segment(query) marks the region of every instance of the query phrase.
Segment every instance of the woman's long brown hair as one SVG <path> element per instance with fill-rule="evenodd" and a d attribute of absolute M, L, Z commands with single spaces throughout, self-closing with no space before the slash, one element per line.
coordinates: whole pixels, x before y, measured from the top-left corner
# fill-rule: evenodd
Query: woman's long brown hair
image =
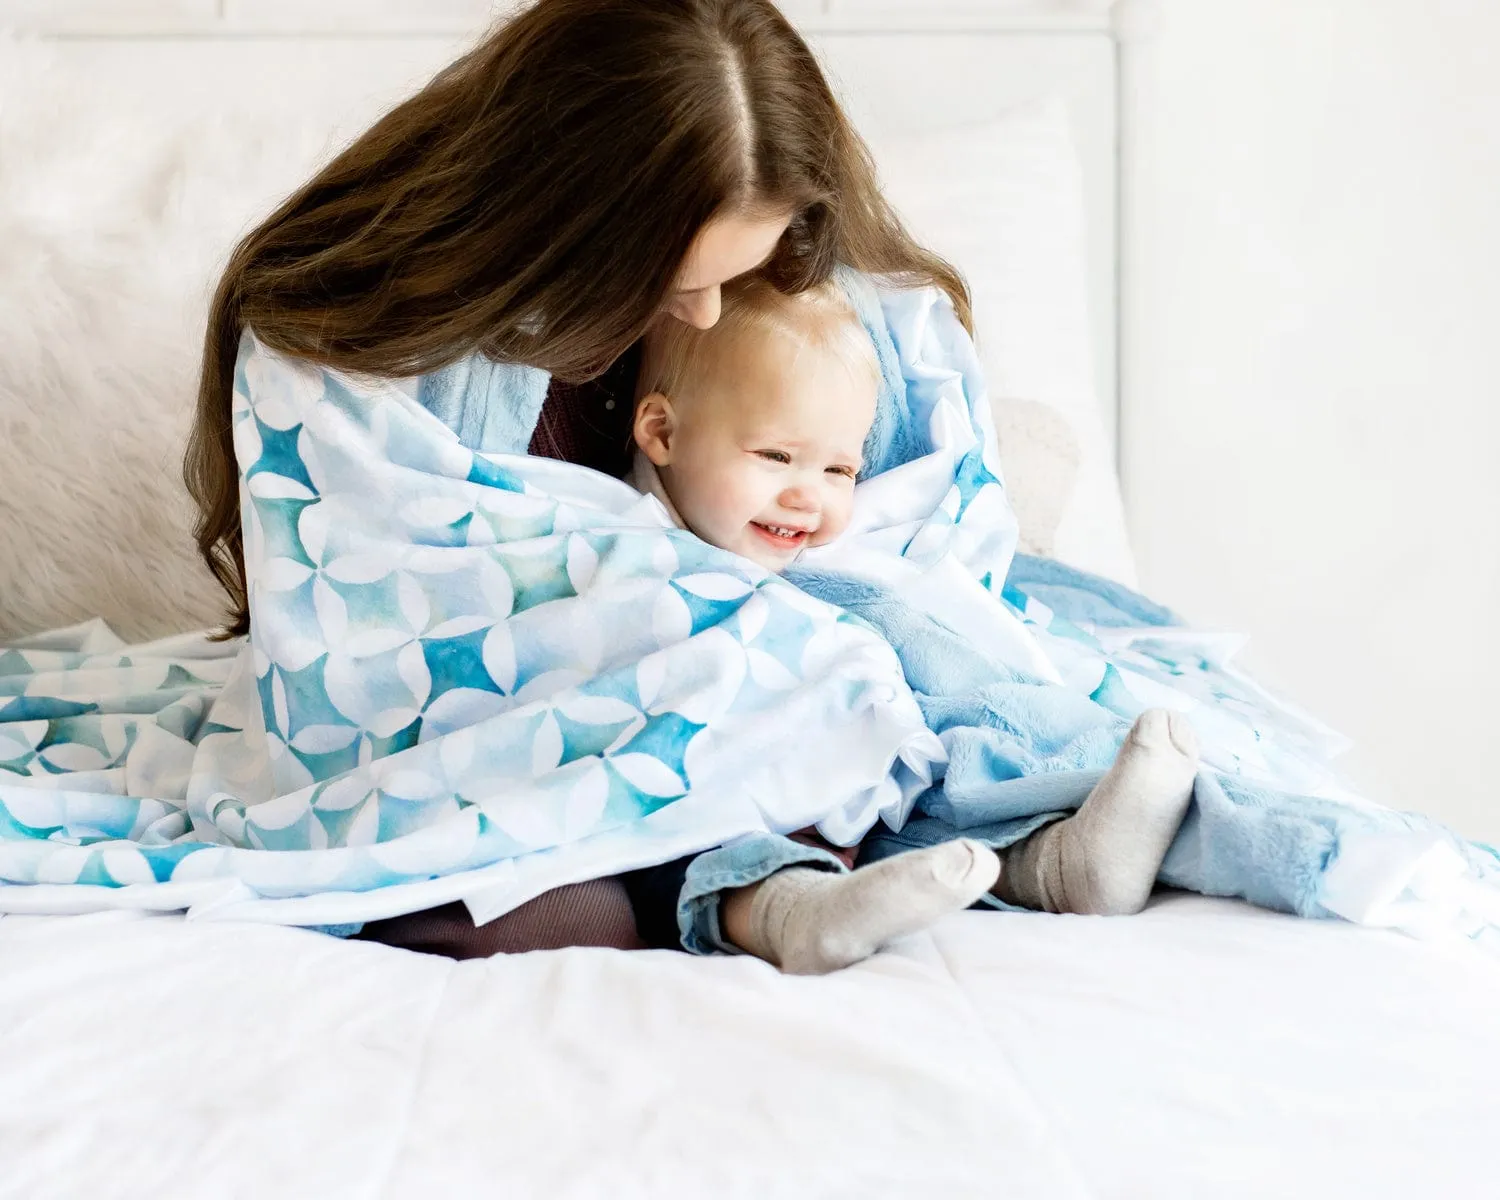
<path fill-rule="evenodd" d="M 434 370 L 477 350 L 498 361 L 528 363 L 571 381 L 595 376 L 639 338 L 663 305 L 692 239 L 708 219 L 725 213 L 796 213 L 765 273 L 785 291 L 822 283 L 837 262 L 906 283 L 937 283 L 969 323 L 968 292 L 954 268 L 914 243 L 880 193 L 869 152 L 848 122 L 807 45 L 769 0 L 537 0 L 357 139 L 237 245 L 211 303 L 195 424 L 183 464 L 186 486 L 200 509 L 194 533 L 202 555 L 231 598 L 227 635 L 244 633 L 250 623 L 230 412 L 234 366 L 243 329 L 278 351 L 353 372 L 398 378 Z"/>

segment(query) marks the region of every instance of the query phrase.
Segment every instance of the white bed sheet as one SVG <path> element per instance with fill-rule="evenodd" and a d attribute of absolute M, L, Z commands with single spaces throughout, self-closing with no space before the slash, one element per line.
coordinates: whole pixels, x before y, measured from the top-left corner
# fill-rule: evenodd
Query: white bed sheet
<path fill-rule="evenodd" d="M 823 979 L 787 978 L 754 961 L 575 949 L 461 964 L 290 929 L 111 915 L 0 921 L 0 1195 L 23 1197 L 653 1197 L 1311 1197 L 1481 1194 L 1492 1178 L 1491 1140 L 1500 1122 L 1500 964 L 1468 946 L 1431 946 L 1381 932 L 1280 917 L 1226 902 L 1171 896 L 1132 920 L 965 913 L 854 970 Z"/>

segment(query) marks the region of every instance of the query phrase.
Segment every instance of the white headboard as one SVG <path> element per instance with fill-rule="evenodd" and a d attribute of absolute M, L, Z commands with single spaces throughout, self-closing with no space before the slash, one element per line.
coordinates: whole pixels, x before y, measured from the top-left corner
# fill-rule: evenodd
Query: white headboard
<path fill-rule="evenodd" d="M 1149 0 L 781 0 L 782 6 L 821 52 L 858 125 L 873 132 L 900 132 L 948 113 L 954 121 L 979 121 L 1048 94 L 1062 98 L 1069 112 L 1084 178 L 1095 377 L 1108 437 L 1116 446 L 1120 412 L 1120 229 L 1122 125 L 1118 100 L 1122 45 Z M 204 103 L 223 106 L 225 90 L 245 72 L 274 72 L 292 98 L 314 85 L 325 100 L 332 92 L 352 134 L 380 108 L 427 77 L 505 6 L 484 0 L 0 0 L 0 25 L 54 40 L 60 53 L 98 77 L 142 93 L 170 85 L 174 103 L 191 103 L 199 89 Z M 932 89 L 931 104 L 912 105 L 909 80 Z M 888 85 L 898 74 L 909 83 L 900 89 Z"/>

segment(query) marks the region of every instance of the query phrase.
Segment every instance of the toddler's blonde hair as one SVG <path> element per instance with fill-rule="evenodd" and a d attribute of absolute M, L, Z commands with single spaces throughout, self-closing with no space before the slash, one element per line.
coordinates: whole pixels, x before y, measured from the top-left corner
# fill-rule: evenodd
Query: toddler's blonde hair
<path fill-rule="evenodd" d="M 677 402 L 688 397 L 699 382 L 719 364 L 725 349 L 748 337 L 779 338 L 791 342 L 798 350 L 809 349 L 833 354 L 855 375 L 865 375 L 878 387 L 881 374 L 873 342 L 835 279 L 795 294 L 786 294 L 758 276 L 725 287 L 720 320 L 709 329 L 699 329 L 676 319 L 660 319 L 646 337 L 636 392 L 638 400 L 656 391 Z"/>

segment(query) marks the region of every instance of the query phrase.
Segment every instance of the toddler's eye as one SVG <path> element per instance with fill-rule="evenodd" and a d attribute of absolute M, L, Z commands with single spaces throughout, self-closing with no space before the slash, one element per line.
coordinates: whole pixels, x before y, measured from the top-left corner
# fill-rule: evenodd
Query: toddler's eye
<path fill-rule="evenodd" d="M 781 464 L 790 464 L 790 457 L 787 453 L 777 450 L 759 450 L 754 453 L 764 460 Z"/>
<path fill-rule="evenodd" d="M 852 481 L 856 480 L 857 474 L 856 469 L 848 466 L 834 466 L 826 468 L 827 473 L 846 478 Z"/>

